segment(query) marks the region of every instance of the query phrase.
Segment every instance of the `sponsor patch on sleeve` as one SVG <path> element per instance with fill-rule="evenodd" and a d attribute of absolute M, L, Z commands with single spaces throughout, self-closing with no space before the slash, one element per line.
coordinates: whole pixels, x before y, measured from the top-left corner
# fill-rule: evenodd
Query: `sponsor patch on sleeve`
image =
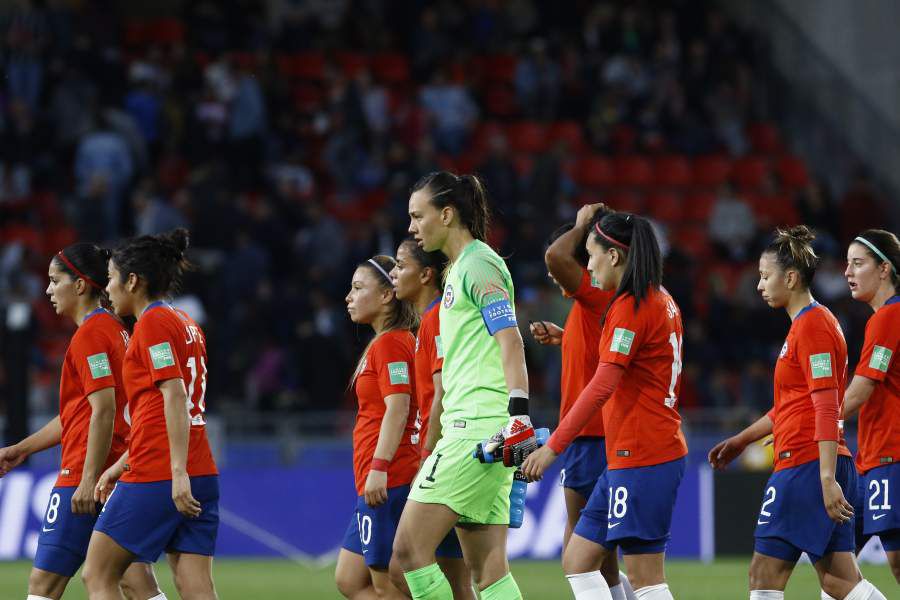
<path fill-rule="evenodd" d="M 434 339 L 437 358 L 444 358 L 444 351 L 441 336 L 437 335 Z"/>
<path fill-rule="evenodd" d="M 810 355 L 810 362 L 812 377 L 814 379 L 832 377 L 832 366 L 831 355 L 828 353 L 821 353 L 819 354 Z"/>
<path fill-rule="evenodd" d="M 888 370 L 892 357 L 892 350 L 881 346 L 875 345 L 869 362 L 869 368 L 886 373 Z"/>
<path fill-rule="evenodd" d="M 388 364 L 389 381 L 392 385 L 409 384 L 409 373 L 408 364 L 405 362 L 392 362 Z"/>
<path fill-rule="evenodd" d="M 161 369 L 167 367 L 174 366 L 175 362 L 174 355 L 169 342 L 162 342 L 162 343 L 149 347 L 150 358 L 154 369 Z"/>
<path fill-rule="evenodd" d="M 87 362 L 93 379 L 97 379 L 113 375 L 112 374 L 107 352 L 92 355 L 87 357 Z"/>
<path fill-rule="evenodd" d="M 626 355 L 630 355 L 630 353 L 635 335 L 635 333 L 625 328 L 615 328 L 613 338 L 610 347 L 610 351 Z"/>

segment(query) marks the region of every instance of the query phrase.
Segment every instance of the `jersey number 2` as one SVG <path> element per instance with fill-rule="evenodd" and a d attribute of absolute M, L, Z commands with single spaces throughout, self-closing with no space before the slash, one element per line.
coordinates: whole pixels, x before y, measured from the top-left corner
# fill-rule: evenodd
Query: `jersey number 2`
<path fill-rule="evenodd" d="M 678 336 L 676 332 L 672 332 L 669 337 L 669 342 L 673 350 L 673 361 L 671 367 L 671 379 L 668 394 L 665 400 L 665 405 L 670 408 L 674 408 L 677 401 L 675 391 L 678 379 L 682 371 L 682 345 L 683 339 Z"/>

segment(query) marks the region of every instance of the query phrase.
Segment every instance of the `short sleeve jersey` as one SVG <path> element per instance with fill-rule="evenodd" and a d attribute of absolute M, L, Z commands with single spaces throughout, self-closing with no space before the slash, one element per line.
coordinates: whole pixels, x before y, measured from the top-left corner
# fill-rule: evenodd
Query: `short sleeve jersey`
<path fill-rule="evenodd" d="M 128 340 L 127 332 L 119 320 L 103 309 L 98 309 L 88 314 L 73 336 L 64 358 L 60 382 L 60 419 L 62 427 L 62 454 L 61 467 L 56 486 L 61 487 L 76 486 L 80 483 L 86 456 L 89 430 L 92 408 L 88 400 L 89 395 L 107 388 L 114 388 L 116 407 L 115 412 L 112 444 L 103 468 L 108 467 L 118 460 L 127 447 L 128 425 L 125 418 L 126 397 L 122 380 L 122 365 Z"/>
<path fill-rule="evenodd" d="M 443 367 L 443 352 L 441 343 L 438 298 L 423 313 L 416 338 L 415 355 L 415 388 L 419 419 L 419 441 L 423 445 L 427 435 L 432 403 L 435 393 L 433 378 L 434 374 L 440 372 Z"/>
<path fill-rule="evenodd" d="M 687 447 L 677 407 L 681 378 L 683 329 L 680 310 L 672 297 L 664 290 L 651 288 L 636 309 L 633 295 L 623 295 L 614 300 L 605 320 L 599 346 L 599 362 L 619 364 L 625 369 L 624 376 L 610 399 L 603 407 L 608 464 L 610 469 L 631 468 L 661 464 L 687 455 Z"/>
<path fill-rule="evenodd" d="M 207 354 L 204 335 L 201 329 L 187 314 L 161 302 L 155 302 L 146 309 L 137 321 L 123 364 L 123 372 L 131 419 L 131 434 L 127 467 L 121 481 L 130 482 L 147 482 L 171 480 L 171 460 L 163 397 L 158 385 L 165 380 L 182 379 L 188 396 L 190 425 L 187 459 L 187 472 L 189 476 L 215 475 L 217 470 L 208 441 L 205 426 L 205 395 L 207 384 Z"/>
<path fill-rule="evenodd" d="M 584 268 L 579 288 L 570 297 L 574 300 L 565 324 L 562 337 L 561 399 L 560 412 L 560 422 L 564 418 L 593 376 L 598 364 L 601 321 L 614 292 L 602 290 L 593 286 L 590 273 Z M 604 436 L 602 412 L 598 412 L 584 427 L 578 435 L 585 436 Z"/>
<path fill-rule="evenodd" d="M 818 444 L 815 440 L 815 412 L 811 395 L 814 391 L 836 389 L 842 405 L 847 375 L 847 346 L 838 321 L 828 309 L 815 302 L 802 310 L 794 319 L 776 364 L 774 378 L 774 409 L 768 413 L 773 422 L 775 461 L 775 471 L 798 466 L 819 458 Z M 841 429 L 838 450 L 839 455 L 851 456 Z"/>
<path fill-rule="evenodd" d="M 896 358 L 900 347 L 900 296 L 894 296 L 870 317 L 866 327 L 863 348 L 855 373 L 873 380 L 877 383 L 869 399 L 860 409 L 859 422 L 859 448 L 856 462 L 858 470 L 863 473 L 881 465 L 900 462 L 900 361 Z"/>
<path fill-rule="evenodd" d="M 354 383 L 358 406 L 357 418 L 353 433 L 354 469 L 357 492 L 362 495 L 380 434 L 381 426 L 386 410 L 385 397 L 396 394 L 407 394 L 410 398 L 409 414 L 400 443 L 390 463 L 387 474 L 389 488 L 407 485 L 413 480 L 419 466 L 419 447 L 414 443 L 416 414 L 415 387 L 412 369 L 414 358 L 415 337 L 407 330 L 391 330 L 380 335 L 369 348 Z"/>
<path fill-rule="evenodd" d="M 440 331 L 444 356 L 442 382 L 445 391 L 442 401 L 444 411 L 441 420 L 443 438 L 486 439 L 498 431 L 508 420 L 508 391 L 502 364 L 500 346 L 493 337 L 499 330 L 517 326 L 514 305 L 514 290 L 511 276 L 503 260 L 486 243 L 476 240 L 466 246 L 449 270 L 440 309 Z"/>

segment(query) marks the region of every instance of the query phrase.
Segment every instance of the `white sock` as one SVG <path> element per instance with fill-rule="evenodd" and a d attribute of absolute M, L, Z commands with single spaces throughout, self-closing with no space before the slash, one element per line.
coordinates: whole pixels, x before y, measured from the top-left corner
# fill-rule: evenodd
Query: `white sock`
<path fill-rule="evenodd" d="M 667 583 L 640 588 L 634 591 L 635 596 L 637 600 L 674 600 Z"/>
<path fill-rule="evenodd" d="M 52 599 L 41 596 L 33 595 L 29 594 L 26 599 L 27 600 L 52 600 Z"/>
<path fill-rule="evenodd" d="M 565 576 L 574 594 L 575 600 L 613 600 L 607 583 L 599 570 L 591 572 Z"/>
<path fill-rule="evenodd" d="M 609 588 L 612 600 L 628 600 L 622 582 L 616 585 Z"/>
<path fill-rule="evenodd" d="M 620 583 L 623 589 L 624 594 L 623 599 L 626 600 L 636 600 L 637 598 L 634 591 L 629 579 L 625 573 L 619 570 Z"/>
<path fill-rule="evenodd" d="M 823 590 L 821 592 L 821 600 L 836 600 L 836 599 L 829 595 Z"/>
<path fill-rule="evenodd" d="M 768 590 L 752 590 L 750 593 L 750 600 L 784 600 L 784 591 Z"/>
<path fill-rule="evenodd" d="M 161 593 L 153 597 L 148 599 L 149 600 L 167 600 L 167 598 L 164 593 L 161 592 Z"/>
<path fill-rule="evenodd" d="M 858 583 L 844 599 L 845 600 L 886 600 L 886 598 L 873 584 L 864 579 Z"/>

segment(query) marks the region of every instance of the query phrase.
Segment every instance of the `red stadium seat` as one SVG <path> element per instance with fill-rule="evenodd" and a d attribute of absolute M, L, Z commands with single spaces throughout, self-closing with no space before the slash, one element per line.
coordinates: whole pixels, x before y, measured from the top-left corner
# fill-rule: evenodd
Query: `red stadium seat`
<path fill-rule="evenodd" d="M 695 186 L 706 187 L 717 187 L 723 184 L 728 180 L 731 173 L 732 166 L 730 161 L 727 157 L 715 155 L 699 157 L 693 162 L 693 182 Z"/>
<path fill-rule="evenodd" d="M 318 85 L 307 83 L 302 83 L 295 85 L 292 89 L 292 98 L 296 109 L 302 113 L 310 113 L 314 112 L 324 105 L 325 97 L 324 91 Z"/>
<path fill-rule="evenodd" d="M 637 132 L 630 126 L 626 124 L 619 124 L 612 130 L 611 137 L 613 147 L 616 153 L 621 154 L 632 154 L 635 150 L 637 139 Z"/>
<path fill-rule="evenodd" d="M 517 60 L 515 56 L 502 54 L 498 54 L 485 57 L 484 66 L 484 73 L 489 82 L 497 82 L 512 83 L 515 78 Z"/>
<path fill-rule="evenodd" d="M 375 77 L 382 82 L 394 84 L 405 83 L 409 81 L 410 77 L 410 70 L 409 63 L 405 55 L 398 53 L 382 53 L 372 57 L 371 66 Z"/>
<path fill-rule="evenodd" d="M 779 159 L 776 169 L 781 181 L 784 186 L 792 189 L 796 189 L 804 187 L 809 184 L 809 175 L 804 161 L 800 158 L 792 156 L 786 156 Z"/>
<path fill-rule="evenodd" d="M 747 134 L 752 148 L 755 153 L 766 155 L 782 153 L 783 149 L 783 145 L 778 128 L 772 123 L 768 122 L 752 123 L 747 130 Z"/>
<path fill-rule="evenodd" d="M 485 93 L 484 100 L 486 111 L 490 116 L 504 119 L 508 119 L 514 117 L 518 114 L 518 106 L 515 93 L 509 85 L 505 84 L 493 84 L 489 85 Z"/>
<path fill-rule="evenodd" d="M 548 148 L 548 138 L 545 126 L 539 123 L 526 121 L 511 124 L 507 129 L 507 134 L 511 148 L 515 151 L 520 152 L 540 153 Z"/>
<path fill-rule="evenodd" d="M 143 46 L 148 40 L 150 36 L 150 31 L 152 24 L 143 20 L 128 20 L 124 26 L 124 42 L 127 47 L 133 47 Z"/>
<path fill-rule="evenodd" d="M 753 194 L 746 194 L 742 197 L 750 204 L 761 225 L 768 228 L 778 226 L 790 226 L 798 224 L 800 219 L 797 209 L 791 197 L 784 194 L 769 195 Z"/>
<path fill-rule="evenodd" d="M 654 170 L 654 182 L 657 186 L 680 187 L 684 187 L 689 186 L 692 180 L 690 163 L 685 157 L 674 155 L 661 157 L 655 161 Z"/>
<path fill-rule="evenodd" d="M 716 197 L 711 193 L 696 193 L 685 197 L 682 206 L 682 214 L 685 220 L 689 222 L 700 223 L 705 223 L 707 222 L 716 202 Z"/>
<path fill-rule="evenodd" d="M 495 121 L 481 121 L 477 123 L 472 139 L 471 144 L 473 150 L 478 153 L 488 150 L 491 138 L 495 136 L 500 136 L 507 137 L 502 125 Z"/>
<path fill-rule="evenodd" d="M 616 183 L 621 186 L 644 187 L 649 186 L 653 180 L 653 171 L 649 160 L 640 156 L 628 156 L 614 159 L 614 170 Z"/>
<path fill-rule="evenodd" d="M 319 52 L 304 52 L 293 55 L 291 67 L 291 75 L 296 78 L 319 81 L 325 78 L 326 63 L 325 56 Z"/>
<path fill-rule="evenodd" d="M 681 221 L 683 217 L 683 213 L 682 198 L 679 194 L 666 192 L 657 192 L 646 197 L 646 210 L 649 214 L 653 218 L 668 224 L 673 224 Z"/>
<path fill-rule="evenodd" d="M 164 18 L 155 20 L 151 24 L 148 33 L 148 41 L 153 43 L 162 44 L 179 44 L 184 42 L 185 36 L 185 26 L 180 20 L 172 18 Z"/>
<path fill-rule="evenodd" d="M 352 52 L 341 52 L 336 55 L 336 62 L 347 77 L 354 77 L 360 72 L 369 66 L 368 58 L 363 54 Z"/>
<path fill-rule="evenodd" d="M 741 189 L 750 190 L 758 189 L 762 186 L 769 171 L 769 167 L 767 161 L 760 157 L 745 157 L 736 161 L 734 167 L 734 177 L 736 182 Z"/>
<path fill-rule="evenodd" d="M 629 191 L 617 191 L 606 196 L 605 201 L 611 208 L 618 211 L 639 214 L 644 211 L 644 198 L 639 194 Z"/>
<path fill-rule="evenodd" d="M 613 169 L 611 161 L 605 157 L 597 155 L 592 156 L 585 156 L 576 160 L 572 167 L 572 177 L 578 185 L 588 187 L 602 187 L 611 186 L 614 181 Z"/>
<path fill-rule="evenodd" d="M 706 225 L 683 225 L 675 228 L 670 235 L 670 243 L 672 248 L 676 248 L 682 253 L 696 260 L 701 261 L 708 259 L 711 254 L 711 249 L 707 232 Z"/>
<path fill-rule="evenodd" d="M 517 154 L 512 157 L 513 167 L 520 178 L 527 178 L 532 172 L 534 165 L 534 159 L 533 155 L 525 153 L 526 154 Z"/>
<path fill-rule="evenodd" d="M 590 192 L 580 194 L 575 197 L 574 201 L 576 208 L 579 208 L 586 205 L 595 203 L 604 202 L 604 198 L 603 198 L 598 194 Z"/>
<path fill-rule="evenodd" d="M 577 154 L 583 152 L 586 146 L 583 130 L 580 124 L 575 121 L 559 121 L 550 125 L 548 133 L 550 141 L 554 144 L 560 141 L 566 141 L 570 150 Z"/>

